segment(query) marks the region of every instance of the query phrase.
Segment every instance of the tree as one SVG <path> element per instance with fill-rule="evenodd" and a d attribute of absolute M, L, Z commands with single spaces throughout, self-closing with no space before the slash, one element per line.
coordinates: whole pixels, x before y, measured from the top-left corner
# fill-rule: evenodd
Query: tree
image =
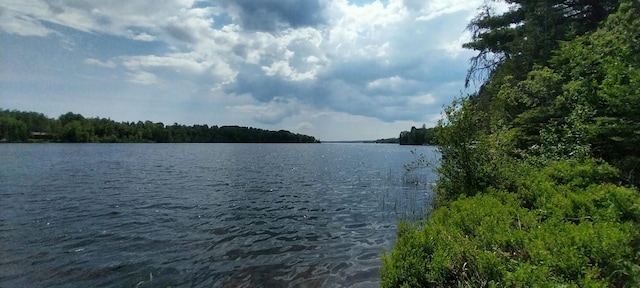
<path fill-rule="evenodd" d="M 399 136 L 398 140 L 400 145 L 431 145 L 435 144 L 435 128 L 427 128 L 424 123 L 421 128 L 412 127 L 410 131 L 402 131 Z"/>
<path fill-rule="evenodd" d="M 64 142 L 80 143 L 85 142 L 92 142 L 94 137 L 93 128 L 90 123 L 84 121 L 76 120 L 69 123 L 63 128 L 64 130 L 61 139 Z"/>
<path fill-rule="evenodd" d="M 631 171 L 637 171 L 640 154 L 640 46 L 640 15 L 632 4 L 622 4 L 619 13 L 612 15 L 602 28 L 590 34 L 577 37 L 573 41 L 563 42 L 546 67 L 536 66 L 523 81 L 517 81 L 512 77 L 506 77 L 497 95 L 492 97 L 491 116 L 493 123 L 499 121 L 516 131 L 519 149 L 535 148 L 535 153 L 557 158 L 589 151 L 593 156 L 604 159 L 622 169 L 628 176 Z"/>
<path fill-rule="evenodd" d="M 58 119 L 61 123 L 64 126 L 74 121 L 82 121 L 86 119 L 80 114 L 75 114 L 71 112 L 67 112 L 66 114 L 61 115 Z"/>
<path fill-rule="evenodd" d="M 561 6 L 560 21 L 551 22 L 566 38 L 547 54 L 538 54 L 533 50 L 508 50 L 514 47 L 497 41 L 490 44 L 506 57 L 497 64 L 478 93 L 468 98 L 457 99 L 447 109 L 437 128 L 438 147 L 443 155 L 436 192 L 437 209 L 424 221 L 412 227 L 405 224 L 400 226 L 396 245 L 390 255 L 383 256 L 382 287 L 637 287 L 640 283 L 639 247 L 640 199 L 637 189 L 626 184 L 640 182 L 640 77 L 640 1 L 625 1 L 595 30 L 598 20 L 611 11 L 608 5 L 614 1 L 585 1 L 543 2 Z M 496 31 L 490 36 L 514 36 L 510 43 L 517 43 L 518 33 L 508 34 L 528 24 L 523 23 L 503 26 L 508 31 Z M 526 16 L 533 1 L 518 1 Z M 621 170 L 625 182 L 623 187 L 617 174 Z M 525 63 L 517 72 L 514 63 Z"/>
<path fill-rule="evenodd" d="M 0 140 L 11 142 L 26 142 L 29 136 L 29 132 L 25 123 L 18 120 L 16 118 L 1 110 L 0 111 Z"/>
<path fill-rule="evenodd" d="M 464 48 L 476 50 L 478 54 L 471 59 L 471 63 L 466 80 L 467 86 L 472 79 L 480 79 L 492 73 L 501 65 L 517 75 L 523 76 L 537 64 L 543 64 L 551 57 L 551 52 L 557 48 L 560 42 L 595 30 L 598 24 L 617 8 L 622 1 L 616 0 L 547 0 L 543 1 L 531 0 L 508 0 L 502 1 L 513 6 L 507 13 L 497 15 L 489 4 L 485 4 L 477 15 L 468 26 L 468 30 L 472 33 L 472 41 L 464 44 Z M 523 70 L 525 74 L 516 73 Z"/>
<path fill-rule="evenodd" d="M 160 122 L 155 123 L 151 121 L 125 122 L 118 123 L 110 119 L 100 118 L 86 118 L 82 115 L 69 112 L 60 116 L 56 119 L 50 119 L 40 113 L 32 112 L 8 111 L 0 109 L 0 141 L 23 142 L 29 141 L 30 132 L 47 132 L 47 141 L 73 142 L 146 142 L 166 143 L 170 142 L 183 143 L 219 143 L 223 142 L 240 143 L 320 143 L 317 139 L 311 136 L 292 133 L 286 130 L 272 131 L 249 127 L 229 126 L 222 127 L 203 125 L 186 126 L 175 123 L 169 127 Z"/>

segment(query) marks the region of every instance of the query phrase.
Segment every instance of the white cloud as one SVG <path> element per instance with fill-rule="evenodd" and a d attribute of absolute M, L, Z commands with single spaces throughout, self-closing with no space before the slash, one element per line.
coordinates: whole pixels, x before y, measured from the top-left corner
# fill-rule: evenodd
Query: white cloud
<path fill-rule="evenodd" d="M 380 90 L 391 91 L 400 89 L 413 86 L 417 84 L 415 80 L 407 80 L 396 75 L 391 77 L 377 79 L 368 83 L 366 87 L 372 90 Z"/>
<path fill-rule="evenodd" d="M 0 26 L 0 30 L 9 33 L 25 36 L 45 36 L 50 35 L 51 31 L 42 25 L 38 20 L 31 16 L 26 14 L 22 14 L 18 12 L 12 10 L 5 7 L 0 6 L 0 22 L 4 23 Z"/>
<path fill-rule="evenodd" d="M 84 62 L 85 64 L 95 66 L 107 68 L 115 68 L 116 66 L 116 64 L 112 61 L 111 60 L 107 61 L 104 62 L 96 59 L 90 58 L 88 58 L 84 60 Z"/>
<path fill-rule="evenodd" d="M 214 58 L 194 52 L 189 53 L 172 53 L 160 56 L 153 55 L 121 57 L 122 62 L 125 67 L 135 75 L 142 72 L 152 72 L 170 74 L 172 75 L 164 80 L 176 79 L 182 79 L 192 77 L 200 77 L 211 87 L 218 87 L 222 84 L 232 82 L 237 73 L 228 64 L 219 58 Z"/>
<path fill-rule="evenodd" d="M 66 41 L 85 69 L 114 68 L 111 73 L 126 73 L 119 78 L 136 84 L 159 85 L 172 92 L 173 101 L 187 107 L 202 105 L 226 107 L 237 115 L 226 115 L 235 119 L 240 115 L 257 123 L 272 125 L 285 124 L 295 128 L 298 123 L 308 123 L 305 129 L 322 129 L 324 122 L 317 120 L 316 114 L 335 116 L 337 120 L 322 119 L 329 124 L 341 120 L 364 125 L 366 121 L 395 130 L 401 125 L 423 121 L 425 115 L 437 114 L 442 104 L 459 95 L 466 66 L 460 45 L 468 40 L 469 34 L 462 31 L 481 1 L 407 0 L 374 1 L 361 5 L 352 5 L 346 0 L 328 0 L 295 3 L 296 12 L 280 1 L 215 1 L 211 3 L 180 0 L 153 2 L 140 0 L 120 1 L 85 1 L 5 0 L 0 3 L 3 33 L 27 36 L 56 36 L 57 46 Z M 117 44 L 86 43 L 83 37 L 96 39 L 107 35 Z M 264 12 L 273 17 L 261 18 L 250 9 L 256 5 L 269 11 Z M 76 30 L 74 37 L 67 37 L 69 27 Z M 116 87 L 130 87 L 125 83 L 112 83 Z"/>
<path fill-rule="evenodd" d="M 123 65 L 127 68 L 133 70 L 144 68 L 169 68 L 192 73 L 197 74 L 204 72 L 208 65 L 205 60 L 192 53 L 174 53 L 161 56 L 152 55 L 123 57 Z"/>
<path fill-rule="evenodd" d="M 137 34 L 131 33 L 131 34 L 130 38 L 134 40 L 143 41 L 148 42 L 155 41 L 157 38 L 153 36 L 146 33 L 141 33 Z"/>
<path fill-rule="evenodd" d="M 192 21 L 209 21 L 203 17 L 214 10 L 196 8 L 192 8 L 194 1 L 169 0 L 158 3 L 140 0 L 123 1 L 111 0 L 86 2 L 86 1 L 63 0 L 57 1 L 33 0 L 28 1 L 16 0 L 5 0 L 0 3 L 0 9 L 11 11 L 23 18 L 28 17 L 37 20 L 39 26 L 45 29 L 41 22 L 48 22 L 87 32 L 104 33 L 147 41 L 155 38 L 154 34 L 161 34 L 164 27 L 171 23 L 179 23 L 184 26 L 192 27 L 203 23 L 192 23 Z M 148 32 L 136 33 L 131 33 L 131 27 L 148 30 Z"/>
<path fill-rule="evenodd" d="M 335 16 L 330 20 L 331 26 L 328 30 L 327 42 L 332 49 L 330 51 L 345 57 L 350 57 L 354 56 L 363 57 L 367 57 L 371 55 L 385 55 L 388 44 L 389 31 L 393 31 L 401 23 L 405 21 L 409 12 L 400 0 L 390 0 L 386 6 L 378 1 L 362 6 L 351 5 L 345 0 L 332 1 L 328 9 L 330 14 Z"/>
<path fill-rule="evenodd" d="M 420 95 L 409 98 L 409 104 L 414 105 L 429 105 L 433 104 L 437 101 L 436 100 L 434 96 L 430 94 L 423 94 L 425 95 Z"/>
<path fill-rule="evenodd" d="M 152 73 L 143 71 L 136 71 L 138 72 L 133 72 L 127 73 L 130 77 L 129 81 L 133 83 L 142 84 L 146 85 L 157 84 L 158 83 L 156 75 Z"/>
<path fill-rule="evenodd" d="M 465 52 L 469 52 L 470 51 L 465 49 L 461 46 L 465 43 L 469 42 L 471 39 L 471 32 L 466 31 L 460 35 L 456 40 L 450 40 L 441 42 L 441 49 L 445 51 L 447 56 L 454 59 Z"/>
<path fill-rule="evenodd" d="M 425 1 L 418 14 L 416 18 L 417 21 L 428 21 L 439 17 L 445 15 L 455 13 L 461 11 L 472 11 L 478 8 L 483 2 L 479 0 L 433 0 L 431 1 Z"/>

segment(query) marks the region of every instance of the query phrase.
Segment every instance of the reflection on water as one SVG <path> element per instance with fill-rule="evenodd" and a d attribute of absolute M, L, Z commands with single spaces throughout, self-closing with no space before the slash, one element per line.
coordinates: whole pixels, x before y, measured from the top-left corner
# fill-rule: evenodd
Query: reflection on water
<path fill-rule="evenodd" d="M 140 287 L 188 286 L 213 287 L 369 287 L 378 285 L 381 253 L 392 249 L 397 220 L 421 218 L 430 202 L 429 184 L 436 177 L 424 170 L 413 176 L 405 174 L 402 166 L 413 159 L 409 148 L 395 145 L 337 144 L 304 145 L 178 144 L 155 145 L 139 144 L 94 145 L 44 144 L 40 145 L 0 145 L 0 260 L 0 287 L 72 287 L 95 286 Z M 434 154 L 432 147 L 419 147 L 422 153 Z"/>

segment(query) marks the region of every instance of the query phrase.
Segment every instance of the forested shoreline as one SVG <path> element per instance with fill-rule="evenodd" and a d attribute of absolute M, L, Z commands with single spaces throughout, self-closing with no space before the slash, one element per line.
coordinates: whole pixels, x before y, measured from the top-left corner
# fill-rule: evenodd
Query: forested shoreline
<path fill-rule="evenodd" d="M 399 136 L 398 141 L 400 145 L 432 145 L 436 144 L 435 139 L 435 132 L 436 132 L 435 128 L 428 128 L 424 125 L 420 128 L 413 127 L 408 131 L 402 131 Z"/>
<path fill-rule="evenodd" d="M 104 118 L 86 118 L 80 114 L 69 112 L 55 119 L 47 117 L 42 113 L 0 109 L 0 142 L 11 142 L 15 143 L 40 142 L 91 143 L 319 143 L 320 141 L 314 137 L 290 132 L 285 130 L 271 131 L 257 128 L 236 126 L 219 126 L 198 125 L 188 126 L 175 123 L 171 125 L 165 125 L 160 122 L 143 121 L 133 122 L 118 122 Z"/>
<path fill-rule="evenodd" d="M 381 271 L 382 287 L 640 287 L 640 281 L 640 145 L 640 2 L 620 0 L 602 1 L 577 0 L 551 1 L 499 1 L 514 5 L 507 13 L 497 14 L 488 6 L 483 7 L 469 25 L 473 40 L 463 46 L 479 53 L 472 59 L 467 81 L 481 84 L 479 91 L 456 100 L 444 110 L 444 117 L 436 128 L 435 142 L 444 157 L 436 169 L 439 175 L 435 190 L 435 206 L 428 219 L 418 223 L 401 223 L 394 249 L 383 257 L 384 266 Z"/>

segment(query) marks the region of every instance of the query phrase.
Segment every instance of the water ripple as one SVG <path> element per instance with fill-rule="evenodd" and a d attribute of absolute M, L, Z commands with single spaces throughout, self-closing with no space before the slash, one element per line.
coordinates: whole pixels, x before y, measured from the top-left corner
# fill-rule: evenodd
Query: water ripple
<path fill-rule="evenodd" d="M 403 165 L 412 160 L 409 148 L 392 145 L 38 145 L 3 145 L 0 150 L 4 165 L 0 167 L 0 287 L 79 287 L 88 286 L 155 287 L 179 286 L 200 287 L 378 287 L 381 252 L 392 248 L 397 220 L 419 214 L 430 200 L 425 186 L 407 185 L 400 180 Z"/>

